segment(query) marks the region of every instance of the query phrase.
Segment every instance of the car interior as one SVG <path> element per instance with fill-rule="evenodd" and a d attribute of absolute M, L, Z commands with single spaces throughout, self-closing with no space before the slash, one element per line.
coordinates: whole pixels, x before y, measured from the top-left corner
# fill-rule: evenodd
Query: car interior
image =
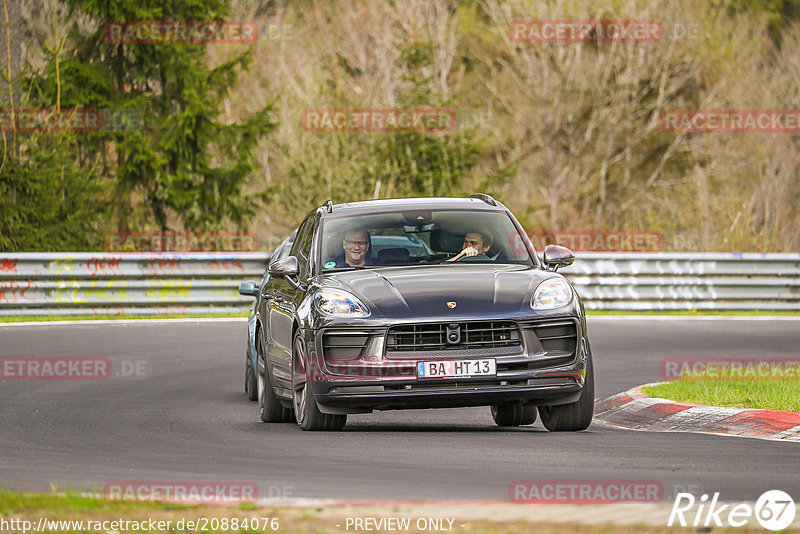
<path fill-rule="evenodd" d="M 462 233 L 451 232 L 442 228 L 436 228 L 429 232 L 428 237 L 430 244 L 426 244 L 424 239 L 419 237 L 414 233 L 409 236 L 397 235 L 396 228 L 391 229 L 383 228 L 366 228 L 370 235 L 370 247 L 367 257 L 367 265 L 382 266 L 405 265 L 419 263 L 438 263 L 461 252 L 466 232 Z M 342 244 L 345 232 L 339 232 L 326 237 L 323 252 L 323 264 L 334 261 L 341 260 L 344 254 Z M 505 262 L 507 257 L 493 236 L 493 245 L 486 255 L 490 260 L 497 262 Z"/>

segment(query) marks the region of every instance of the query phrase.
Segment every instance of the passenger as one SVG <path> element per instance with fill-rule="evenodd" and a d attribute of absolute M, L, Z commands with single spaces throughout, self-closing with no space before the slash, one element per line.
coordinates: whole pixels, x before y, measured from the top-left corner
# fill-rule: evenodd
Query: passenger
<path fill-rule="evenodd" d="M 467 257 L 474 258 L 478 261 L 493 261 L 486 254 L 492 246 L 492 238 L 490 234 L 484 232 L 470 231 L 465 234 L 464 240 L 462 246 L 462 251 L 457 255 L 445 261 L 453 262 L 463 257 Z"/>

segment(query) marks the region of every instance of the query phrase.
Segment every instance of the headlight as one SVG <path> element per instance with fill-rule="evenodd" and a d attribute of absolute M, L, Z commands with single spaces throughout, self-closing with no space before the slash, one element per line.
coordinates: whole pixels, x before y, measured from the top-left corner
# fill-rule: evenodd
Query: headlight
<path fill-rule="evenodd" d="M 320 289 L 315 296 L 315 302 L 320 311 L 327 315 L 345 317 L 366 317 L 370 315 L 369 309 L 355 296 L 345 291 L 336 289 Z"/>
<path fill-rule="evenodd" d="M 550 309 L 560 307 L 566 305 L 571 301 L 573 293 L 571 286 L 562 278 L 551 278 L 539 284 L 533 295 L 530 306 L 534 309 Z"/>

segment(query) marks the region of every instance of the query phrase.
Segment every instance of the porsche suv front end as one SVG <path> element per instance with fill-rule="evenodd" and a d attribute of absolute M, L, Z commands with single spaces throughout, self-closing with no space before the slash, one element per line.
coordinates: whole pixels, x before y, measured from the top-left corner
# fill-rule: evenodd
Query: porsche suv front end
<path fill-rule="evenodd" d="M 326 430 L 343 428 L 347 414 L 396 409 L 490 406 L 496 423 L 505 427 L 534 423 L 538 413 L 549 430 L 582 430 L 590 424 L 593 411 L 593 371 L 583 306 L 572 285 L 555 270 L 575 259 L 569 250 L 548 247 L 542 261 L 516 219 L 503 205 L 484 195 L 467 199 L 394 199 L 335 205 L 328 203 L 309 214 L 299 228 L 290 254 L 269 266 L 270 278 L 256 317 L 262 342 L 257 361 L 260 383 L 267 384 L 259 402 L 263 421 L 283 421 L 289 407 L 302 428 Z"/>

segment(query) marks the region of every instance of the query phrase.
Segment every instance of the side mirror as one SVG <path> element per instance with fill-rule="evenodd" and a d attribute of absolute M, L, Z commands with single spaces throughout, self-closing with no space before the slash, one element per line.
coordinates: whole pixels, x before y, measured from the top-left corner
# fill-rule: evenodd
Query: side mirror
<path fill-rule="evenodd" d="M 290 276 L 297 276 L 299 273 L 299 267 L 297 259 L 295 256 L 288 256 L 278 260 L 269 265 L 268 270 L 269 275 L 273 277 L 280 278 Z"/>
<path fill-rule="evenodd" d="M 575 259 L 574 253 L 568 248 L 556 245 L 547 245 L 544 250 L 543 256 L 543 260 L 548 270 L 556 271 L 560 267 L 565 267 L 571 265 Z"/>
<path fill-rule="evenodd" d="M 299 267 L 297 259 L 295 256 L 288 256 L 270 264 L 268 268 L 269 275 L 276 278 L 283 278 L 295 289 L 304 290 L 305 285 L 299 281 Z"/>
<path fill-rule="evenodd" d="M 258 293 L 258 289 L 257 285 L 255 281 L 245 281 L 240 283 L 238 290 L 239 294 L 246 296 L 257 297 Z"/>

